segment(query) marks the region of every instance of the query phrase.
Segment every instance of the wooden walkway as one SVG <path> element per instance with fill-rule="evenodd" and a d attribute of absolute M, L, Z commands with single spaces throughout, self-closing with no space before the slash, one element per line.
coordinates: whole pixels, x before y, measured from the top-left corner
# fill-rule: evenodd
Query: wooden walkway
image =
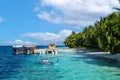
<path fill-rule="evenodd" d="M 62 53 L 60 52 L 71 53 L 77 52 L 78 53 L 82 53 L 86 52 L 86 49 L 82 48 L 81 49 L 71 48 L 57 48 L 55 49 L 56 51 Z M 39 53 L 39 54 L 43 53 L 47 52 L 45 51 L 49 49 L 37 49 L 36 48 L 35 53 Z"/>

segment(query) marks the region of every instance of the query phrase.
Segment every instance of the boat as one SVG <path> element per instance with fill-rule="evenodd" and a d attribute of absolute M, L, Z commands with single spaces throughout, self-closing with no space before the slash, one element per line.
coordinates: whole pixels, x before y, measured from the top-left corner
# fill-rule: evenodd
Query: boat
<path fill-rule="evenodd" d="M 13 53 L 16 54 L 34 54 L 34 52 L 36 48 L 36 46 L 32 45 L 14 45 L 13 48 Z"/>
<path fill-rule="evenodd" d="M 26 45 L 22 46 L 24 47 L 24 54 L 34 54 L 34 50 L 36 49 L 36 46 L 32 45 Z"/>
<path fill-rule="evenodd" d="M 23 54 L 24 50 L 22 45 L 14 45 L 13 48 L 13 54 Z"/>

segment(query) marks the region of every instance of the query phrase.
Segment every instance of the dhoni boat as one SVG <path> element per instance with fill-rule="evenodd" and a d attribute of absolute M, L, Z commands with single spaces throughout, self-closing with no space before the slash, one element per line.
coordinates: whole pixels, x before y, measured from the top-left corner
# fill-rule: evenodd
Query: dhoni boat
<path fill-rule="evenodd" d="M 13 53 L 16 54 L 23 54 L 24 50 L 23 52 L 23 46 L 21 45 L 14 45 L 13 48 Z"/>
<path fill-rule="evenodd" d="M 13 53 L 16 54 L 34 54 L 34 52 L 36 48 L 36 46 L 32 45 L 13 45 Z"/>

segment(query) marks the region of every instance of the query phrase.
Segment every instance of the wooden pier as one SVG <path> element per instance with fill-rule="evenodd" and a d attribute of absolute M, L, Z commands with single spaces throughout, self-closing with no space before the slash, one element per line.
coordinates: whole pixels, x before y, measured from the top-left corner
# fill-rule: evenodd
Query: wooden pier
<path fill-rule="evenodd" d="M 78 48 L 80 49 L 76 48 L 58 48 L 54 49 L 54 50 L 60 53 L 65 53 L 63 52 L 68 53 L 85 53 L 86 51 L 86 49 L 84 48 Z M 40 54 L 43 54 L 48 50 L 50 49 L 37 49 L 33 52 Z"/>
<path fill-rule="evenodd" d="M 36 46 L 32 45 L 26 45 L 20 46 L 22 45 L 18 46 L 20 45 L 14 46 L 13 47 L 13 53 L 16 54 L 55 54 L 55 56 L 58 52 L 61 53 L 85 53 L 86 52 L 86 48 L 56 48 L 55 44 L 49 44 L 48 48 L 42 49 L 36 49 Z"/>

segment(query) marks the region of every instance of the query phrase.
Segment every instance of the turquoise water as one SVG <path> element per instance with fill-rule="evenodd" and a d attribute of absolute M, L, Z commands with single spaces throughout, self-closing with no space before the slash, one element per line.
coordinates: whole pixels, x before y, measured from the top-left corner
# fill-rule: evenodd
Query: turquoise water
<path fill-rule="evenodd" d="M 0 80 L 119 80 L 120 78 L 120 63 L 117 62 L 100 59 L 96 59 L 85 55 L 79 54 L 73 53 L 75 54 L 65 53 L 58 53 L 59 57 L 59 63 L 58 65 L 42 64 L 37 63 L 37 59 L 36 61 L 37 55 L 12 55 L 11 53 L 11 49 L 8 51 L 5 50 L 11 47 L 5 48 L 6 47 L 0 49 L 4 51 L 0 52 Z"/>

